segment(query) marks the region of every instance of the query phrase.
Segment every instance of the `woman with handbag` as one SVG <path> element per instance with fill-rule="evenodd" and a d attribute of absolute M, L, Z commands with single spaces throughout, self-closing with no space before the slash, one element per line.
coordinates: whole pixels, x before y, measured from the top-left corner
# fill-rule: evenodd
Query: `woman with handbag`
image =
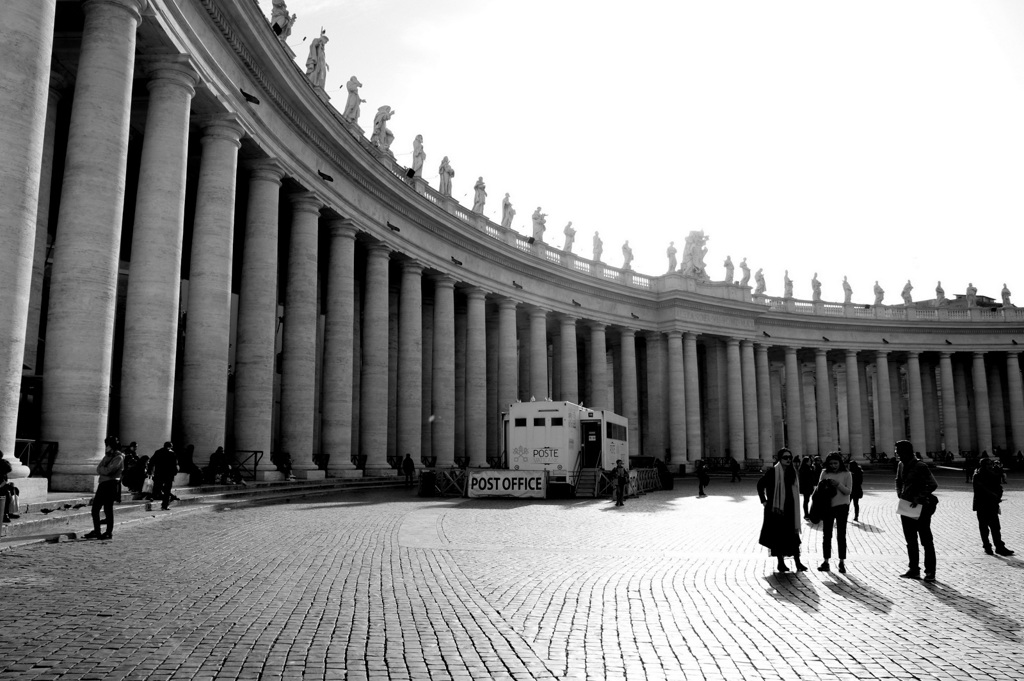
<path fill-rule="evenodd" d="M 808 568 L 800 562 L 800 490 L 797 472 L 793 465 L 793 453 L 784 447 L 778 451 L 778 463 L 767 469 L 757 484 L 758 495 L 764 508 L 764 516 L 759 539 L 760 544 L 770 549 L 771 555 L 778 559 L 777 572 L 789 572 L 784 560 L 785 556 L 794 556 L 797 571 L 804 571 Z"/>
<path fill-rule="evenodd" d="M 837 536 L 838 554 L 839 560 L 838 567 L 839 573 L 845 573 L 846 543 L 846 533 L 851 495 L 853 488 L 853 476 L 845 467 L 840 453 L 832 452 L 826 457 L 824 470 L 821 472 L 819 484 L 826 484 L 834 488 L 831 504 L 824 509 L 823 518 L 823 563 L 819 566 L 818 571 L 830 571 L 831 543 L 834 528 Z"/>
<path fill-rule="evenodd" d="M 918 539 L 924 550 L 924 581 L 934 582 L 936 578 L 936 555 L 930 523 L 937 501 L 933 494 L 938 485 L 927 465 L 916 457 L 912 443 L 904 439 L 894 444 L 899 463 L 896 478 L 896 490 L 900 502 L 898 508 L 908 552 L 909 569 L 901 577 L 911 579 L 921 579 Z"/>

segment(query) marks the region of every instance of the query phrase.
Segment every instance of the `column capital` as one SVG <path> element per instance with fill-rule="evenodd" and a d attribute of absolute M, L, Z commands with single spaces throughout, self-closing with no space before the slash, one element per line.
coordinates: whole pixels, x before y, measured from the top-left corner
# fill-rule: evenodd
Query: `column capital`
<path fill-rule="evenodd" d="M 690 340 L 695 341 L 699 334 L 694 332 L 686 331 L 683 334 L 684 340 Z"/>
<path fill-rule="evenodd" d="M 201 128 L 204 133 L 200 141 L 204 144 L 211 140 L 218 139 L 225 140 L 240 148 L 240 139 L 246 133 L 237 116 L 233 114 L 219 114 L 215 115 L 205 115 L 192 118 Z"/>
<path fill-rule="evenodd" d="M 422 264 L 417 261 L 409 259 L 402 262 L 401 264 L 403 273 L 407 272 L 417 274 L 422 274 L 424 267 Z"/>
<path fill-rule="evenodd" d="M 728 337 L 726 340 L 726 345 L 729 346 L 734 346 L 734 345 L 738 347 L 740 343 L 740 339 L 735 337 Z"/>
<path fill-rule="evenodd" d="M 845 349 L 844 351 L 847 358 L 848 359 L 852 358 L 856 359 L 857 358 L 858 350 L 852 349 Z"/>
<path fill-rule="evenodd" d="M 663 333 L 659 331 L 655 330 L 647 330 L 642 332 L 644 337 L 649 340 L 659 340 Z"/>
<path fill-rule="evenodd" d="M 784 346 L 784 352 L 787 357 L 791 355 L 795 357 L 797 353 L 799 348 L 792 346 Z"/>
<path fill-rule="evenodd" d="M 620 327 L 619 332 L 621 337 L 635 337 L 636 333 L 636 329 L 629 327 Z"/>
<path fill-rule="evenodd" d="M 354 240 L 358 231 L 358 227 L 354 221 L 348 218 L 333 218 L 328 221 L 328 229 L 331 237 L 345 237 Z"/>
<path fill-rule="evenodd" d="M 608 325 L 604 323 L 592 320 L 587 322 L 587 326 L 593 330 L 602 331 L 606 330 Z"/>
<path fill-rule="evenodd" d="M 755 351 L 759 353 L 764 353 L 762 354 L 767 355 L 770 346 L 764 343 L 757 342 L 755 345 Z"/>
<path fill-rule="evenodd" d="M 467 286 L 464 290 L 467 300 L 486 300 L 486 291 L 476 286 Z"/>
<path fill-rule="evenodd" d="M 454 286 L 457 281 L 456 279 L 447 274 L 442 273 L 432 277 L 435 284 L 435 288 L 441 289 L 446 288 L 454 289 Z"/>
<path fill-rule="evenodd" d="M 875 352 L 876 358 L 885 358 L 888 356 L 889 352 L 888 350 L 880 349 L 876 349 Z"/>
<path fill-rule="evenodd" d="M 199 74 L 195 63 L 189 55 L 183 54 L 169 54 L 142 57 L 137 60 L 137 69 L 148 78 L 147 87 L 151 91 L 154 87 L 169 84 L 183 88 L 192 96 L 199 81 Z"/>
<path fill-rule="evenodd" d="M 682 339 L 683 331 L 676 329 L 667 331 L 667 335 L 670 340 L 676 338 Z"/>
<path fill-rule="evenodd" d="M 284 170 L 277 160 L 270 158 L 245 161 L 241 164 L 243 168 L 249 171 L 250 175 L 250 180 L 256 179 L 275 183 L 277 186 L 281 186 L 281 181 L 285 174 Z"/>
<path fill-rule="evenodd" d="M 953 351 L 946 350 L 942 350 L 941 352 L 940 350 L 940 359 L 943 358 L 950 359 L 954 353 L 953 352 Z"/>
<path fill-rule="evenodd" d="M 560 323 L 563 328 L 569 326 L 575 326 L 577 322 L 580 318 L 576 316 L 565 313 L 560 313 L 558 316 Z"/>
<path fill-rule="evenodd" d="M 95 8 L 106 5 L 127 11 L 138 24 L 142 22 L 142 14 L 147 8 L 148 4 L 148 0 L 85 0 L 82 4 L 83 11 L 87 13 Z"/>
<path fill-rule="evenodd" d="M 972 351 L 972 357 L 975 359 L 984 359 L 984 358 L 987 353 L 984 351 Z"/>
<path fill-rule="evenodd" d="M 296 213 L 310 213 L 319 216 L 320 210 L 325 206 L 322 200 L 315 192 L 298 192 L 287 195 Z"/>
<path fill-rule="evenodd" d="M 518 302 L 510 298 L 504 296 L 500 296 L 496 302 L 496 303 L 500 310 L 506 310 L 510 309 L 515 310 L 518 304 Z"/>
<path fill-rule="evenodd" d="M 548 311 L 538 306 L 533 305 L 529 305 L 525 308 L 531 318 L 540 317 L 546 318 Z"/>

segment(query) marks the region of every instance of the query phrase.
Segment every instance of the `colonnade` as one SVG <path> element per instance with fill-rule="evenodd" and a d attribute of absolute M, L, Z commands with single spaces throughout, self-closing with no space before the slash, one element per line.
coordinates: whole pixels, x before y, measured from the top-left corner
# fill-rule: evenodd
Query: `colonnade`
<path fill-rule="evenodd" d="M 620 302 L 622 283 L 566 278 L 543 289 L 550 272 L 520 252 L 512 270 L 529 285 L 506 286 L 512 277 L 439 257 L 409 234 L 420 220 L 454 234 L 500 269 L 509 256 L 481 234 L 469 239 L 417 195 L 416 220 L 388 208 L 383 189 L 403 197 L 403 180 L 387 173 L 378 192 L 316 183 L 303 163 L 304 152 L 274 146 L 259 117 L 226 99 L 197 94 L 220 89 L 211 69 L 188 54 L 137 54 L 135 40 L 148 0 L 87 0 L 72 95 L 64 87 L 71 79 L 50 69 L 55 0 L 42 0 L 13 13 L 11 31 L 31 37 L 16 43 L 25 83 L 3 73 L 3 218 L 0 323 L 4 333 L 0 447 L 10 459 L 23 400 L 22 372 L 42 376 L 43 399 L 37 431 L 31 423 L 16 435 L 60 443 L 50 483 L 54 490 L 92 489 L 105 435 L 115 433 L 147 454 L 169 439 L 194 446 L 199 466 L 218 445 L 237 451 L 289 452 L 298 477 L 385 474 L 404 453 L 437 466 L 484 466 L 501 460 L 500 414 L 515 400 L 563 400 L 618 412 L 629 419 L 630 452 L 686 466 L 709 455 L 763 463 L 783 444 L 800 454 L 842 450 L 861 457 L 907 436 L 924 452 L 1024 448 L 1024 393 L 1017 349 L 984 343 L 942 350 L 928 329 L 914 340 L 882 349 L 850 320 L 850 344 L 808 344 L 799 323 L 786 330 L 786 314 L 771 317 L 771 335 L 759 325 L 766 313 L 739 302 L 727 322 L 682 321 L 702 303 L 630 290 L 628 299 L 656 310 L 642 321 Z M 52 176 L 56 140 L 65 138 L 63 172 Z M 567 301 L 562 285 L 587 294 L 588 305 Z M 50 220 L 51 185 L 59 192 L 59 212 Z M 53 246 L 49 278 L 43 273 L 48 234 Z M 57 106 L 67 106 L 66 130 L 57 130 Z M 146 115 L 133 126 L 133 104 Z M 365 150 L 353 159 L 377 163 Z M 29 472 L 14 461 L 16 477 Z"/>

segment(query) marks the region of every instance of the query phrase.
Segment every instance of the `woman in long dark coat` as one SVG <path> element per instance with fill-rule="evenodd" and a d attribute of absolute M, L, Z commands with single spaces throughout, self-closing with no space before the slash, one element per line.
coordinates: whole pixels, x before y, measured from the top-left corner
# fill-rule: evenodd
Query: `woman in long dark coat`
<path fill-rule="evenodd" d="M 784 560 L 785 556 L 794 556 L 797 571 L 804 571 L 808 569 L 800 560 L 800 533 L 801 529 L 800 506 L 800 490 L 797 472 L 793 465 L 793 456 L 789 449 L 784 448 L 778 451 L 778 463 L 767 469 L 757 484 L 759 497 L 764 507 L 764 517 L 759 540 L 760 544 L 770 549 L 771 555 L 778 559 L 778 572 L 789 572 Z"/>

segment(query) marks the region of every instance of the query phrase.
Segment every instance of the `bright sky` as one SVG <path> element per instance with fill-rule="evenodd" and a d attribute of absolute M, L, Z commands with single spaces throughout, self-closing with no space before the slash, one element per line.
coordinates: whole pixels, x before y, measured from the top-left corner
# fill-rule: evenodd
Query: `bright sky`
<path fill-rule="evenodd" d="M 529 235 L 531 214 L 539 205 L 547 216 L 547 242 L 559 247 L 568 220 L 577 230 L 575 253 L 589 258 L 594 230 L 604 239 L 605 263 L 620 267 L 622 243 L 628 238 L 635 254 L 634 270 L 655 276 L 666 272 L 669 240 L 681 251 L 688 232 L 702 229 L 709 236 L 707 266 L 713 280 L 724 279 L 724 259 L 764 269 L 768 295 L 782 295 L 784 271 L 788 269 L 797 299 L 811 299 L 810 279 L 817 272 L 824 300 L 842 301 L 841 278 L 849 276 L 855 302 L 871 303 L 875 279 L 885 288 L 885 303 L 896 304 L 908 278 L 916 301 L 930 299 L 940 278 L 948 298 L 963 293 L 969 282 L 998 301 L 1004 281 L 1024 306 L 1024 277 L 1021 272 L 1024 214 L 1024 4 L 1018 0 L 636 0 L 289 0 L 288 9 L 299 16 L 289 42 L 304 66 L 310 40 L 327 29 L 328 92 L 339 111 L 345 107 L 345 82 L 354 74 L 363 83 L 361 125 L 369 134 L 377 107 L 392 106 L 393 151 L 400 165 L 409 166 L 414 135 L 424 137 L 425 178 L 437 189 L 438 163 L 447 154 L 456 173 L 452 193 L 466 208 L 472 205 L 473 184 L 482 175 L 488 189 L 486 215 L 499 223 L 501 198 L 508 191 L 517 213 L 513 227 Z M 269 16 L 271 0 L 259 0 Z"/>

